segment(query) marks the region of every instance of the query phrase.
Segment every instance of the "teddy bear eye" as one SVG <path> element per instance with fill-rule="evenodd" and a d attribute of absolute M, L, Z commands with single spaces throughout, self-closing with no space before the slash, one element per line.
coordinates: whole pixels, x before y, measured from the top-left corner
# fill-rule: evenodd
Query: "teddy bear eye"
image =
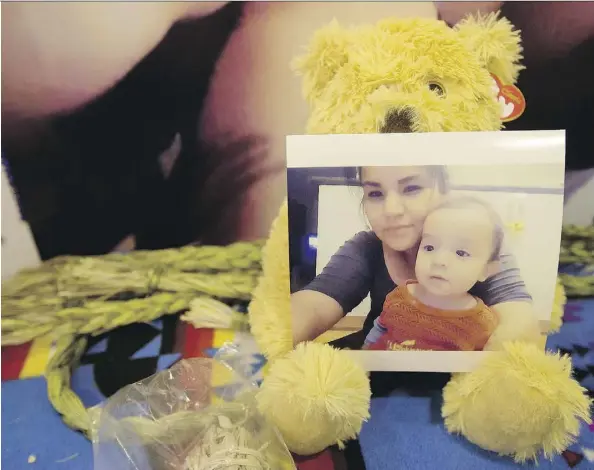
<path fill-rule="evenodd" d="M 439 96 L 445 96 L 445 92 L 444 87 L 440 84 L 436 82 L 429 82 L 428 85 L 429 90 L 435 93 Z"/>

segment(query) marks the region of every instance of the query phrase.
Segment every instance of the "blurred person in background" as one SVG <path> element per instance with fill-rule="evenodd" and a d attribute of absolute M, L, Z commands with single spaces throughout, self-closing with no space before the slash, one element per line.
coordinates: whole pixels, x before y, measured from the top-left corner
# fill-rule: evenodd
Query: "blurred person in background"
<path fill-rule="evenodd" d="M 219 244 L 265 237 L 285 193 L 284 146 L 285 135 L 302 133 L 309 112 L 301 95 L 301 81 L 290 71 L 289 62 L 307 44 L 313 31 L 335 18 L 346 24 L 374 22 L 382 17 L 436 17 L 452 25 L 469 12 L 498 10 L 522 31 L 526 69 L 521 73 L 518 85 L 526 97 L 527 109 L 520 119 L 508 124 L 507 129 L 567 129 L 567 169 L 578 170 L 594 167 L 594 89 L 589 85 L 594 72 L 594 2 L 321 2 L 242 2 L 20 3 L 2 3 L 2 156 L 7 161 L 25 218 L 29 221 L 43 259 L 62 254 L 99 254 L 121 247 L 150 249 L 177 246 L 195 241 Z"/>

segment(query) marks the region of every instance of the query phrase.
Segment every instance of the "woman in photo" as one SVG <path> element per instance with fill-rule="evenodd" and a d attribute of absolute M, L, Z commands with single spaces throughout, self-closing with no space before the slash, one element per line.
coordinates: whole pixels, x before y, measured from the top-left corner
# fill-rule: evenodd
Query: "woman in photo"
<path fill-rule="evenodd" d="M 358 233 L 349 240 L 335 253 L 321 273 L 304 288 L 291 296 L 294 339 L 295 343 L 313 339 L 331 328 L 345 315 L 355 308 L 369 294 L 371 298 L 371 308 L 361 331 L 336 341 L 335 346 L 360 349 L 382 310 L 386 296 L 397 287 L 416 277 L 414 267 L 425 218 L 433 207 L 443 201 L 449 192 L 447 169 L 443 166 L 419 166 L 415 167 L 361 167 L 358 172 L 358 179 L 364 191 L 362 207 L 371 230 Z M 503 326 L 508 330 L 510 323 L 517 325 L 517 330 L 522 339 L 536 341 L 540 336 L 537 320 L 532 308 L 532 300 L 521 277 L 513 255 L 504 252 L 500 257 L 499 271 L 477 284 L 469 291 L 494 311 Z M 496 349 L 500 347 L 496 329 L 484 349 Z"/>

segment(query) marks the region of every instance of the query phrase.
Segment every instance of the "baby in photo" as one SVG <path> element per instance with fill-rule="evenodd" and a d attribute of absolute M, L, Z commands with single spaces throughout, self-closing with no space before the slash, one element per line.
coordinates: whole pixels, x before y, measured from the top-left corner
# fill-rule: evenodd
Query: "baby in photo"
<path fill-rule="evenodd" d="M 498 270 L 498 263 L 504 236 L 502 223 L 498 215 L 487 203 L 472 197 L 454 197 L 438 205 L 426 216 L 415 266 L 416 279 L 398 287 L 386 297 L 382 313 L 366 338 L 363 349 L 374 350 L 482 351 L 498 324 L 497 316 L 482 300 L 470 294 L 469 290 L 478 282 L 483 281 Z"/>

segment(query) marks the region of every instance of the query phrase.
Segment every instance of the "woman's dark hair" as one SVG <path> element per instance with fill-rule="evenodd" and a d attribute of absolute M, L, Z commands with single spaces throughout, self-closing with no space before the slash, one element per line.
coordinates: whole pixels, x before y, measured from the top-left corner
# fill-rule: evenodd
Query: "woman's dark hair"
<path fill-rule="evenodd" d="M 450 188 L 448 171 L 446 165 L 427 165 L 426 167 L 429 175 L 435 183 L 437 188 L 442 195 L 448 192 Z M 363 167 L 356 167 L 354 176 L 357 183 L 362 184 L 361 176 Z"/>

